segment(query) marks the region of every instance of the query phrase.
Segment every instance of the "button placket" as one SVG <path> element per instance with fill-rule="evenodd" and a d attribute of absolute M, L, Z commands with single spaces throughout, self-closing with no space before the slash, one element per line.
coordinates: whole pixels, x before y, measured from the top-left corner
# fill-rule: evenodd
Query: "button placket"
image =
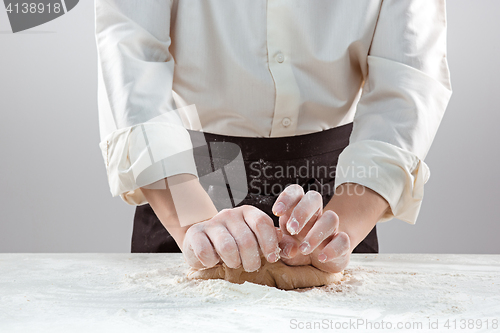
<path fill-rule="evenodd" d="M 269 69 L 274 82 L 276 95 L 273 118 L 271 128 L 270 137 L 276 137 L 291 136 L 295 135 L 300 106 L 300 91 L 292 67 L 293 54 L 291 54 L 291 42 L 293 38 L 290 34 L 290 26 L 294 24 L 294 18 L 287 15 L 286 6 L 290 6 L 289 0 L 267 0 L 267 39 L 268 59 Z"/>

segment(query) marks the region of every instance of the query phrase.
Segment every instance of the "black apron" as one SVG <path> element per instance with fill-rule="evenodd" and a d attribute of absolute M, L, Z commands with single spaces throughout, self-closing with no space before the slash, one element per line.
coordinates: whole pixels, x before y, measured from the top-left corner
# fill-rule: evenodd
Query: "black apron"
<path fill-rule="evenodd" d="M 218 210 L 245 205 L 252 205 L 267 213 L 274 221 L 275 226 L 279 227 L 278 218 L 272 212 L 272 207 L 279 194 L 290 184 L 295 183 L 301 185 L 305 192 L 312 190 L 318 191 L 323 197 L 323 205 L 326 206 L 334 192 L 335 170 L 339 155 L 348 144 L 352 128 L 352 122 L 345 125 L 314 133 L 289 137 L 268 138 L 231 136 L 188 130 L 194 147 L 193 153 L 200 181 Z M 137 206 L 135 213 L 131 249 L 131 253 L 164 253 L 181 252 L 174 240 L 159 220 L 149 204 Z M 354 249 L 352 253 L 378 253 L 378 242 L 375 226 L 364 240 Z M 237 174 L 238 164 L 246 172 L 246 189 L 231 180 L 231 174 Z M 212 175 L 217 175 L 226 182 L 217 187 L 210 185 Z M 241 161 L 240 165 L 233 161 Z"/>

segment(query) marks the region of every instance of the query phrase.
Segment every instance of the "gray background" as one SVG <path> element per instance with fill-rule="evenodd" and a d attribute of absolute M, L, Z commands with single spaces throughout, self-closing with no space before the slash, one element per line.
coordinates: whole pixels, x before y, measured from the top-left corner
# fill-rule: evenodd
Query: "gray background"
<path fill-rule="evenodd" d="M 119 198 L 112 198 L 108 188 L 104 163 L 98 146 L 97 79 L 96 48 L 94 38 L 93 1 L 85 0 L 65 15 L 53 21 L 19 34 L 11 34 L 5 10 L 0 7 L 0 156 L 1 160 L 0 185 L 0 252 L 129 252 L 134 209 Z M 431 177 L 425 188 L 424 202 L 416 226 L 395 220 L 378 225 L 382 253 L 499 253 L 500 221 L 498 217 L 498 188 L 500 184 L 499 114 L 500 97 L 497 80 L 500 75 L 500 45 L 498 41 L 500 3 L 495 0 L 448 0 L 448 56 L 454 92 L 445 116 L 426 161 L 431 170 Z"/>

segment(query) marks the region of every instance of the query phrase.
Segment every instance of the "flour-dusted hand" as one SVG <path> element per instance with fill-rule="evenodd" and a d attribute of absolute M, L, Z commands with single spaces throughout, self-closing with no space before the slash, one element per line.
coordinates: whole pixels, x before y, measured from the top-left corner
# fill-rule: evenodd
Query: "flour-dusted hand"
<path fill-rule="evenodd" d="M 347 266 L 350 256 L 350 241 L 347 233 L 338 231 L 339 227 L 339 218 L 335 212 L 331 210 L 323 211 L 323 199 L 319 192 L 311 190 L 304 194 L 302 187 L 296 184 L 287 187 L 278 197 L 273 207 L 274 214 L 280 217 L 280 227 L 284 234 L 280 244 L 283 260 L 287 265 L 305 265 L 309 264 L 329 272 L 339 272 Z"/>
<path fill-rule="evenodd" d="M 255 207 L 246 205 L 231 209 L 223 209 L 219 213 L 209 220 L 192 225 L 187 231 L 183 243 L 183 252 L 186 262 L 193 268 L 213 267 L 221 261 L 231 268 L 236 268 L 243 266 L 244 271 L 251 272 L 261 268 L 261 252 L 269 262 L 275 262 L 280 259 L 280 249 L 278 245 L 281 238 L 281 232 L 274 226 L 273 221 L 266 213 Z"/>

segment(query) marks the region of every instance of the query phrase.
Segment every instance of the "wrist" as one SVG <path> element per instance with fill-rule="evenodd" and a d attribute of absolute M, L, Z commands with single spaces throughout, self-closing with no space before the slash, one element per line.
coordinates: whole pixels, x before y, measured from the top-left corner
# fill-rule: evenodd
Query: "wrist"
<path fill-rule="evenodd" d="M 337 187 L 335 194 L 325 208 L 325 210 L 333 210 L 339 217 L 339 232 L 345 232 L 349 236 L 350 242 L 350 248 L 351 252 L 368 234 L 383 216 L 389 206 L 386 200 L 373 190 L 358 184 L 350 183 L 344 183 Z"/>
<path fill-rule="evenodd" d="M 190 226 L 210 219 L 218 213 L 210 198 L 194 175 L 188 174 L 179 174 L 167 178 L 150 185 L 141 188 L 142 192 L 158 218 L 182 251 L 185 235 Z"/>

